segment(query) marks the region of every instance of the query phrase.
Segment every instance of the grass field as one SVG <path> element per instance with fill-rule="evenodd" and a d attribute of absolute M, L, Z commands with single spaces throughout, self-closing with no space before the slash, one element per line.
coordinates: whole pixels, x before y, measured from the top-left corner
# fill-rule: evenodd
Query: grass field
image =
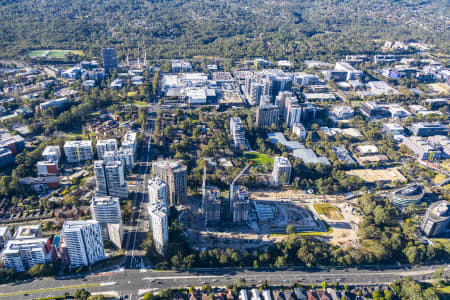
<path fill-rule="evenodd" d="M 245 155 L 247 159 L 253 161 L 253 164 L 258 165 L 269 165 L 267 164 L 273 165 L 273 163 L 274 159 L 271 157 L 267 155 L 261 153 L 255 152 L 247 152 Z"/>
<path fill-rule="evenodd" d="M 38 57 L 57 58 L 62 58 L 69 53 L 75 53 L 73 54 L 83 55 L 83 52 L 78 50 L 61 50 L 55 49 L 53 50 L 34 50 L 29 52 L 27 56 L 34 57 Z"/>
<path fill-rule="evenodd" d="M 437 174 L 433 181 L 435 182 L 433 183 L 439 183 L 446 179 L 446 176 L 442 174 L 438 173 L 440 174 Z"/>
<path fill-rule="evenodd" d="M 324 215 L 330 219 L 333 220 L 341 220 L 342 218 L 342 216 L 339 211 L 338 208 L 333 205 L 324 203 L 322 204 L 315 204 L 314 206 L 316 210 L 319 214 Z"/>

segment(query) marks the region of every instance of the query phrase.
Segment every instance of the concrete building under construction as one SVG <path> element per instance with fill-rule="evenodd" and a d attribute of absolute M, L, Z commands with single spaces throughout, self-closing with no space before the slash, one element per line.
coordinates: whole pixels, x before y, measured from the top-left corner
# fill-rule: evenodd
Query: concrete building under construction
<path fill-rule="evenodd" d="M 248 195 L 247 190 L 244 186 L 233 186 L 234 192 L 233 190 L 231 201 L 231 214 L 233 219 L 233 223 L 245 223 L 248 221 L 249 203 L 249 199 Z"/>
<path fill-rule="evenodd" d="M 204 218 L 204 223 L 206 227 L 216 225 L 220 223 L 221 213 L 221 206 L 222 202 L 220 198 L 220 191 L 217 187 L 211 186 L 207 186 L 204 190 L 202 207 Z"/>

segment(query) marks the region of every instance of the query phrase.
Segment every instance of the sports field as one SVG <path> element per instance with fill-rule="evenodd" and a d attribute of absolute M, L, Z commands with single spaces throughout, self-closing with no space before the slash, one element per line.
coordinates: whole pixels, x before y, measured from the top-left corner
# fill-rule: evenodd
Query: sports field
<path fill-rule="evenodd" d="M 270 164 L 273 165 L 273 158 L 267 155 L 257 152 L 248 152 L 246 153 L 245 154 L 246 158 L 251 161 L 256 165 L 266 165 Z"/>
<path fill-rule="evenodd" d="M 52 50 L 34 50 L 29 52 L 27 56 L 34 57 L 40 57 L 45 58 L 43 57 L 52 58 L 64 58 L 68 53 L 72 53 L 80 55 L 83 55 L 83 52 L 78 50 L 62 50 L 54 49 Z"/>
<path fill-rule="evenodd" d="M 319 214 L 324 215 L 330 219 L 333 220 L 341 220 L 342 218 L 342 216 L 339 211 L 337 207 L 333 205 L 325 203 L 320 203 L 322 204 L 315 204 L 314 206 L 316 210 Z"/>

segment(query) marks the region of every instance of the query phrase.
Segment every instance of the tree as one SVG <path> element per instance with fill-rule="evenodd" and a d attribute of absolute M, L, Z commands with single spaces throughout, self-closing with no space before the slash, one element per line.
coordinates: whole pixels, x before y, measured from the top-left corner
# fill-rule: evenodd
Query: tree
<path fill-rule="evenodd" d="M 296 233 L 295 226 L 293 225 L 288 225 L 286 228 L 286 233 L 290 235 L 294 234 Z"/>
<path fill-rule="evenodd" d="M 322 288 L 325 290 L 327 287 L 327 282 L 325 281 L 324 280 L 321 284 Z"/>
<path fill-rule="evenodd" d="M 90 295 L 90 292 L 85 289 L 81 288 L 83 289 L 77 289 L 74 294 L 74 297 L 77 299 L 83 300 L 87 300 Z"/>
<path fill-rule="evenodd" d="M 389 290 L 385 290 L 384 292 L 384 296 L 385 300 L 391 300 L 392 298 L 392 294 Z"/>
<path fill-rule="evenodd" d="M 143 300 L 153 300 L 154 298 L 154 296 L 152 292 L 148 292 L 144 294 Z"/>

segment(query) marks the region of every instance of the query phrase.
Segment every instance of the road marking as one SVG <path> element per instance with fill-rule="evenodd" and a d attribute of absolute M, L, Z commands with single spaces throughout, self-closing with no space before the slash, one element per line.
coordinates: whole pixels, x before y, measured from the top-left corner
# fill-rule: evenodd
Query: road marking
<path fill-rule="evenodd" d="M 105 283 L 100 283 L 100 285 L 101 287 L 106 286 L 111 286 L 116 284 L 116 282 L 103 282 Z"/>

